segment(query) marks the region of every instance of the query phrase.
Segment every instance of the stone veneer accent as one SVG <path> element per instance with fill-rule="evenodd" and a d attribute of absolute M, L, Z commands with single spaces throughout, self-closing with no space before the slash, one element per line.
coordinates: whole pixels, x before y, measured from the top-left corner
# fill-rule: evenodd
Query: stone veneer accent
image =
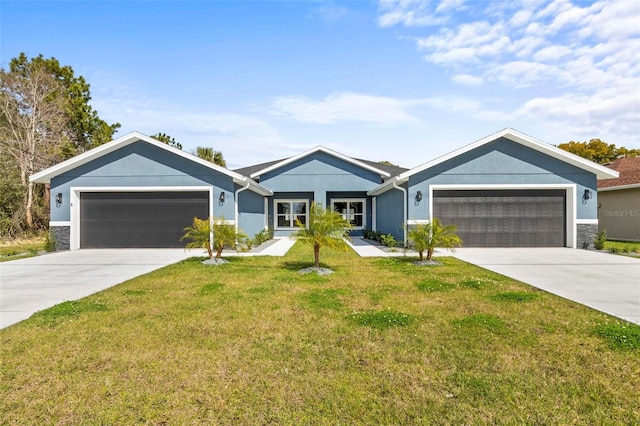
<path fill-rule="evenodd" d="M 70 250 L 70 226 L 53 226 L 49 228 L 53 235 L 55 243 L 55 247 L 56 251 L 65 250 Z"/>
<path fill-rule="evenodd" d="M 598 229 L 598 224 L 577 224 L 577 241 L 576 248 L 581 249 L 593 249 L 594 241 L 597 235 Z"/>

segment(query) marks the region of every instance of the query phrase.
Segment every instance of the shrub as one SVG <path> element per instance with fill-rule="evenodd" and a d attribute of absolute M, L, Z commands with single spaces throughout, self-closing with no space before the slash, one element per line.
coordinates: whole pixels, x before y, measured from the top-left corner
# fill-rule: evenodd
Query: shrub
<path fill-rule="evenodd" d="M 606 234 L 606 230 L 601 230 L 597 235 L 594 241 L 594 245 L 595 249 L 599 250 L 603 250 L 605 246 L 607 233 Z"/>
<path fill-rule="evenodd" d="M 397 246 L 397 242 L 392 234 L 384 234 L 380 236 L 380 241 L 384 246 L 393 248 Z"/>
<path fill-rule="evenodd" d="M 273 239 L 274 233 L 274 232 L 273 228 L 269 227 L 269 228 L 264 229 L 254 235 L 253 242 L 254 244 L 258 246 L 269 240 Z"/>

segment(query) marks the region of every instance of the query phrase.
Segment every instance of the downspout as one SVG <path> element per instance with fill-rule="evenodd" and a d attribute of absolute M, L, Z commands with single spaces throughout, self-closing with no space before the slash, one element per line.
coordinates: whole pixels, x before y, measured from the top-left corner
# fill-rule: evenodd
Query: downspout
<path fill-rule="evenodd" d="M 235 211 L 234 210 L 235 228 L 236 232 L 238 231 L 239 225 L 239 203 L 238 194 L 243 191 L 249 189 L 250 185 L 250 181 L 246 179 L 246 186 L 240 188 L 235 191 L 234 201 L 234 205 Z"/>
<path fill-rule="evenodd" d="M 407 216 L 407 190 L 397 185 L 397 181 L 395 179 L 392 183 L 393 188 L 402 191 L 403 195 L 403 246 L 405 246 L 406 248 L 407 236 L 406 224 Z"/>

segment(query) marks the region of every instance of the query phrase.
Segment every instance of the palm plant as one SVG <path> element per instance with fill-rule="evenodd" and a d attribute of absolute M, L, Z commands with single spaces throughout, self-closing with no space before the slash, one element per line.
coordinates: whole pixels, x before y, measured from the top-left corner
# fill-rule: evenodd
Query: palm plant
<path fill-rule="evenodd" d="M 313 201 L 310 209 L 308 227 L 296 220 L 297 231 L 291 236 L 296 238 L 300 241 L 313 247 L 314 253 L 314 267 L 319 268 L 319 255 L 321 247 L 328 247 L 340 250 L 349 250 L 344 240 L 349 238 L 348 234 L 351 228 L 351 224 L 338 213 L 324 208 Z"/>
<path fill-rule="evenodd" d="M 185 247 L 186 249 L 197 248 L 203 248 L 207 250 L 209 258 L 213 258 L 215 250 L 215 258 L 219 259 L 225 246 L 236 248 L 238 242 L 248 237 L 240 230 L 236 230 L 235 225 L 226 224 L 223 216 L 219 218 L 198 219 L 194 217 L 192 225 L 184 228 L 185 233 L 180 240 L 190 240 Z"/>
<path fill-rule="evenodd" d="M 439 219 L 435 218 L 428 224 L 419 224 L 407 229 L 408 233 L 408 238 L 411 244 L 419 253 L 420 261 L 424 260 L 423 252 L 427 250 L 427 261 L 431 260 L 434 251 L 436 247 L 446 248 L 452 250 L 462 245 L 462 241 L 456 233 L 457 229 L 455 225 L 443 225 Z"/>

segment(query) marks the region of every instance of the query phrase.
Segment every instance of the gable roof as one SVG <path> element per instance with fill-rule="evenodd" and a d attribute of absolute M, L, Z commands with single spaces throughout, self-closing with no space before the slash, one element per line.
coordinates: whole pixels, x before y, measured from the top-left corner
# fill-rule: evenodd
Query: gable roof
<path fill-rule="evenodd" d="M 391 176 L 391 174 L 380 167 L 375 167 L 362 161 L 346 156 L 323 146 L 317 146 L 309 150 L 295 156 L 272 163 L 265 163 L 266 166 L 250 173 L 249 177 L 254 178 L 292 163 L 298 160 L 318 152 L 322 152 L 362 168 L 373 172 L 387 178 Z"/>
<path fill-rule="evenodd" d="M 406 182 L 410 177 L 465 153 L 503 137 L 519 144 L 535 150 L 595 174 L 598 179 L 604 179 L 618 177 L 618 172 L 571 153 L 563 150 L 534 138 L 511 128 L 507 128 L 502 130 L 440 157 L 402 173 L 368 192 L 369 195 L 377 195 L 393 187 L 394 182 L 397 184 Z"/>
<path fill-rule="evenodd" d="M 249 189 L 261 195 L 273 195 L 272 191 L 263 187 L 254 181 L 242 175 L 183 151 L 138 132 L 134 131 L 112 141 L 85 152 L 55 165 L 30 176 L 30 181 L 38 183 L 49 183 L 52 178 L 106 155 L 133 143 L 140 141 L 147 143 L 215 171 L 231 177 L 235 183 L 245 185 L 249 182 Z"/>
<path fill-rule="evenodd" d="M 598 182 L 598 190 L 628 189 L 633 188 L 640 187 L 640 157 L 624 157 L 616 160 L 606 165 L 607 167 L 619 172 L 619 177 L 617 178 L 602 180 Z"/>

